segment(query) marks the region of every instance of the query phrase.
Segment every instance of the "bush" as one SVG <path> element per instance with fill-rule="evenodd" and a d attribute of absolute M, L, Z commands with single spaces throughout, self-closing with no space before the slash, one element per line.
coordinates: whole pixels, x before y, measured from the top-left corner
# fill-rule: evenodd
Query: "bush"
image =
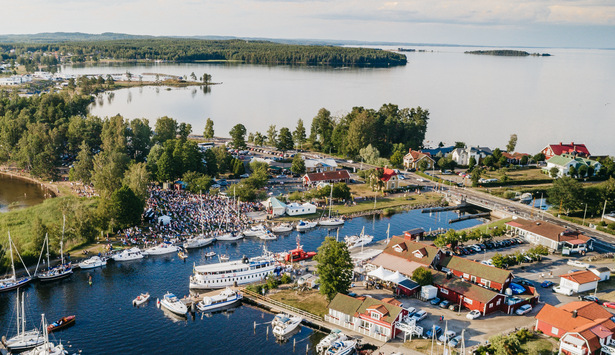
<path fill-rule="evenodd" d="M 611 230 L 615 230 L 615 223 L 612 223 L 608 224 L 607 228 Z"/>
<path fill-rule="evenodd" d="M 280 282 L 282 284 L 287 284 L 292 282 L 292 277 L 287 273 L 286 273 L 282 275 Z"/>
<path fill-rule="evenodd" d="M 506 191 L 503 196 L 506 199 L 511 199 L 515 197 L 516 195 L 517 194 L 513 191 Z"/>

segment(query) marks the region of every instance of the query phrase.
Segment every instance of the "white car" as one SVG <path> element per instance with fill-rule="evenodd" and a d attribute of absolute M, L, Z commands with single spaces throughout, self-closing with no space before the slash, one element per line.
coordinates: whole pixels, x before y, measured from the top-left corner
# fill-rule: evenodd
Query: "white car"
<path fill-rule="evenodd" d="M 422 320 L 427 316 L 427 312 L 423 310 L 418 310 L 417 312 L 413 314 L 411 318 L 415 320 L 415 322 L 418 322 Z"/>
<path fill-rule="evenodd" d="M 467 319 L 471 319 L 471 320 L 479 318 L 481 316 L 481 312 L 477 310 L 471 310 L 466 316 Z"/>
<path fill-rule="evenodd" d="M 523 315 L 530 312 L 532 310 L 532 306 L 528 304 L 525 304 L 518 308 L 515 312 L 518 315 Z"/>
<path fill-rule="evenodd" d="M 408 311 L 408 317 L 410 317 L 414 314 L 415 314 L 417 310 L 415 310 L 417 309 L 413 307 L 409 307 L 405 309 Z"/>
<path fill-rule="evenodd" d="M 438 338 L 438 343 L 444 343 L 445 341 L 447 342 L 449 341 L 456 336 L 456 332 L 451 330 L 450 330 L 443 334 Z"/>
<path fill-rule="evenodd" d="M 565 295 L 570 296 L 574 293 L 573 292 L 571 289 L 560 287 L 562 286 L 554 286 L 553 289 L 554 292 Z"/>

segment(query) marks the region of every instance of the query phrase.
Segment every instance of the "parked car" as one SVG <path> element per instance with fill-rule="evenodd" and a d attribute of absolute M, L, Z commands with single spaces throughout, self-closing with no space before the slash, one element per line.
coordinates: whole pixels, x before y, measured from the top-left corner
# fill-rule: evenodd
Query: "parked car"
<path fill-rule="evenodd" d="M 461 310 L 461 306 L 458 304 L 452 304 L 447 308 L 452 311 L 457 312 Z"/>
<path fill-rule="evenodd" d="M 415 310 L 417 309 L 413 307 L 409 307 L 405 309 L 408 311 L 408 315 L 406 316 L 410 317 L 415 314 L 417 310 Z"/>
<path fill-rule="evenodd" d="M 469 246 L 476 252 L 481 252 L 482 250 L 482 248 L 477 244 L 473 244 L 475 245 Z"/>
<path fill-rule="evenodd" d="M 448 343 L 451 347 L 455 348 L 461 344 L 462 340 L 462 336 L 460 335 L 457 336 L 451 339 Z"/>
<path fill-rule="evenodd" d="M 448 308 L 448 307 L 450 304 L 451 303 L 447 300 L 442 301 L 439 305 L 439 307 L 444 309 Z"/>
<path fill-rule="evenodd" d="M 615 309 L 615 302 L 604 302 L 603 305 L 605 307 L 611 308 Z"/>
<path fill-rule="evenodd" d="M 554 292 L 569 296 L 570 296 L 574 293 L 573 292 L 571 289 L 560 287 L 562 286 L 555 286 L 552 288 Z"/>
<path fill-rule="evenodd" d="M 450 341 L 450 340 L 456 336 L 456 332 L 451 330 L 447 331 L 438 337 L 438 343 L 442 343 Z"/>
<path fill-rule="evenodd" d="M 476 319 L 480 317 L 481 315 L 480 311 L 476 310 L 471 310 L 466 316 L 467 319 Z"/>
<path fill-rule="evenodd" d="M 433 327 L 428 329 L 425 334 L 426 338 L 439 337 L 439 336 L 443 331 L 441 327 L 436 325 L 436 326 Z"/>
<path fill-rule="evenodd" d="M 492 260 L 490 259 L 486 260 L 483 260 L 479 263 L 489 266 L 494 266 Z"/>
<path fill-rule="evenodd" d="M 583 295 L 578 298 L 582 301 L 589 301 L 594 302 L 600 304 L 602 303 L 599 299 L 598 297 L 591 295 Z"/>
<path fill-rule="evenodd" d="M 552 281 L 546 280 L 541 283 L 541 287 L 546 288 L 551 287 L 555 284 Z"/>
<path fill-rule="evenodd" d="M 437 305 L 442 301 L 437 297 L 433 299 L 429 302 L 433 305 Z"/>
<path fill-rule="evenodd" d="M 422 320 L 427 316 L 427 312 L 419 309 L 413 314 L 411 318 L 415 320 L 415 322 L 418 322 Z"/>
<path fill-rule="evenodd" d="M 523 315 L 528 313 L 532 310 L 532 306 L 528 304 L 525 304 L 518 308 L 515 312 L 518 315 Z"/>
<path fill-rule="evenodd" d="M 524 286 L 532 286 L 533 288 L 534 284 L 531 281 L 527 280 L 520 280 L 522 281 L 518 281 L 517 283 Z"/>

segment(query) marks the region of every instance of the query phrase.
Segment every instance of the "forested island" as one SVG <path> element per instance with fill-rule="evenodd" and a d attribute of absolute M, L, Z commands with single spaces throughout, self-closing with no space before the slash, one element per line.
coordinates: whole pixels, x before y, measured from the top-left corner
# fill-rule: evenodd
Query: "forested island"
<path fill-rule="evenodd" d="M 13 60 L 23 65 L 44 65 L 49 66 L 63 62 L 76 63 L 104 60 L 137 61 L 145 60 L 179 62 L 214 61 L 235 61 L 253 64 L 312 65 L 342 66 L 383 67 L 405 65 L 407 61 L 405 55 L 377 49 L 330 46 L 281 44 L 267 41 L 227 40 L 210 40 L 167 38 L 149 38 L 147 39 L 125 39 L 98 41 L 75 41 L 44 43 L 8 43 L 0 44 L 0 60 L 5 61 Z"/>
<path fill-rule="evenodd" d="M 552 56 L 548 53 L 530 53 L 525 51 L 515 50 L 478 50 L 476 51 L 467 51 L 463 53 L 470 54 L 484 55 L 505 56 Z"/>

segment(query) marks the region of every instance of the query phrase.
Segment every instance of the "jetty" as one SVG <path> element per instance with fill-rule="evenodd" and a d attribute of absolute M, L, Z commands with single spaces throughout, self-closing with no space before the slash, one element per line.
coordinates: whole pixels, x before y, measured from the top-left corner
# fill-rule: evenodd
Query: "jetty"
<path fill-rule="evenodd" d="M 461 204 L 452 206 L 446 206 L 422 209 L 421 213 L 428 213 L 445 211 L 458 210 L 466 207 L 468 206 L 464 203 Z"/>
<path fill-rule="evenodd" d="M 486 217 L 490 216 L 490 212 L 483 212 L 485 213 L 472 214 L 461 216 L 461 217 L 449 220 L 449 224 L 470 219 L 480 218 L 482 217 Z"/>

